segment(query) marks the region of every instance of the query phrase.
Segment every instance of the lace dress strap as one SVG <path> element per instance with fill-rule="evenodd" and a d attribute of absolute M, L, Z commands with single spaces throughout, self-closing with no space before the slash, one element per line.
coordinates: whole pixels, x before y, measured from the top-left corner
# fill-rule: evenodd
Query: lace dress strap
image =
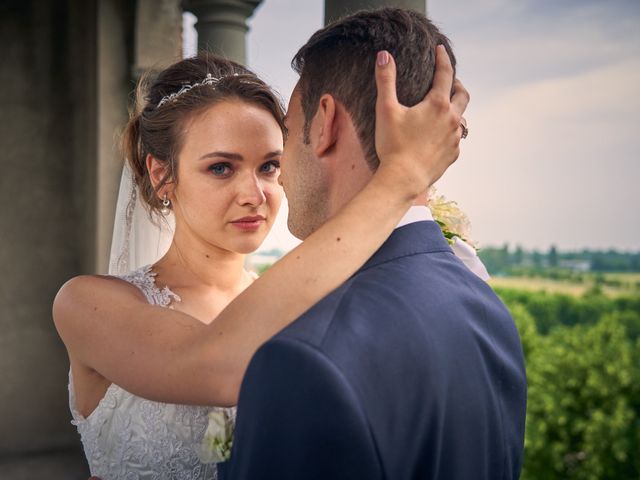
<path fill-rule="evenodd" d="M 166 286 L 161 288 L 156 285 L 155 278 L 158 274 L 152 271 L 152 265 L 148 265 L 129 273 L 118 277 L 138 287 L 143 293 L 150 304 L 171 308 L 172 301 L 180 302 L 181 298 Z"/>

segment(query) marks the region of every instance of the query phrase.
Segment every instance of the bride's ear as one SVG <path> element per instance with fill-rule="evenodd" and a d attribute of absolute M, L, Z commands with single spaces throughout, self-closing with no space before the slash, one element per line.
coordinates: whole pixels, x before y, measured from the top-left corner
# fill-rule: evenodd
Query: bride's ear
<path fill-rule="evenodd" d="M 166 174 L 168 166 L 167 166 L 166 162 L 161 162 L 151 154 L 148 154 L 146 158 L 146 166 L 152 186 L 155 188 L 159 185 Z M 171 182 L 167 182 L 158 192 L 158 197 L 161 199 L 165 192 L 169 195 L 172 191 L 171 186 Z"/>

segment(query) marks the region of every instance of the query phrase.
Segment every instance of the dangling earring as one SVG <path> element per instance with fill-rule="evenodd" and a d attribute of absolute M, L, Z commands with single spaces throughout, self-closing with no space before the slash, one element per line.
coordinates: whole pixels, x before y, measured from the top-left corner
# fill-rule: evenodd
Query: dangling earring
<path fill-rule="evenodd" d="M 171 203 L 169 199 L 168 198 L 167 193 L 164 193 L 164 194 L 161 204 L 162 202 L 162 208 L 161 206 L 160 212 L 165 216 L 169 215 L 171 211 Z"/>

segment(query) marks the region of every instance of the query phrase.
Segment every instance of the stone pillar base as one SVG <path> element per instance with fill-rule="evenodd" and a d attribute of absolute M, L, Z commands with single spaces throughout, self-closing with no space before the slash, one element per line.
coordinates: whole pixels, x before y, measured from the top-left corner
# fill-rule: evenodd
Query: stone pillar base
<path fill-rule="evenodd" d="M 183 8 L 196 16 L 198 20 L 195 26 L 198 34 L 198 49 L 210 51 L 242 64 L 246 64 L 246 43 L 245 39 L 248 29 L 247 20 L 253 13 L 262 0 L 183 0 Z"/>

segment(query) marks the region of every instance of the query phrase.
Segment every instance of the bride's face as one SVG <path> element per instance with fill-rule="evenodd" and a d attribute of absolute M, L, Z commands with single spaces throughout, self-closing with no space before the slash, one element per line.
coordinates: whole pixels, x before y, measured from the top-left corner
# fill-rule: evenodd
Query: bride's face
<path fill-rule="evenodd" d="M 279 169 L 283 146 L 283 137 L 279 125 L 267 110 L 240 100 L 226 100 L 216 104 L 186 123 L 182 147 L 178 161 L 178 182 L 171 195 L 176 221 L 176 234 L 186 232 L 207 244 L 238 253 L 250 253 L 258 248 L 271 228 L 280 206 L 283 193 L 278 183 Z"/>

